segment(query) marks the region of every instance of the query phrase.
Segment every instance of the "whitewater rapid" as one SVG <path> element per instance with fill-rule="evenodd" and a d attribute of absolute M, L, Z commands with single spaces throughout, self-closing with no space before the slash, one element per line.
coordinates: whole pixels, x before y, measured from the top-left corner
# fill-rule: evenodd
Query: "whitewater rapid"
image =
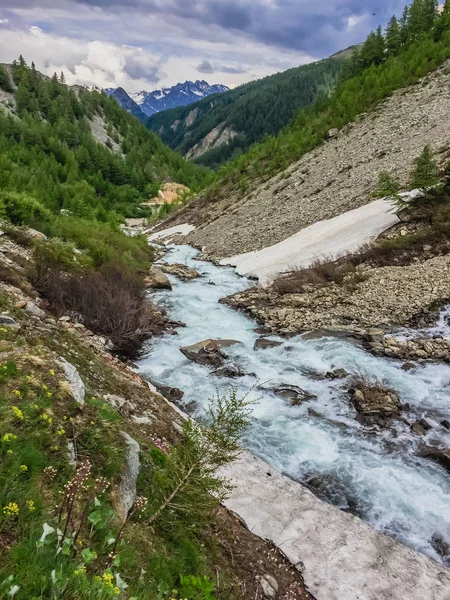
<path fill-rule="evenodd" d="M 424 439 L 411 434 L 409 425 L 400 421 L 391 428 L 381 431 L 368 429 L 358 424 L 347 391 L 350 383 L 346 380 L 317 380 L 313 375 L 337 369 L 377 376 L 398 392 L 403 403 L 411 407 L 404 415 L 412 422 L 424 417 L 434 426 L 424 438 L 427 443 L 450 448 L 450 433 L 438 424 L 450 416 L 450 366 L 428 363 L 407 372 L 401 369 L 402 362 L 374 357 L 355 345 L 336 339 L 305 340 L 300 336 L 289 339 L 270 337 L 283 342 L 279 347 L 256 351 L 252 347 L 259 336 L 256 323 L 218 301 L 249 286 L 251 282 L 238 276 L 234 270 L 195 260 L 199 252 L 187 246 L 171 246 L 164 259 L 167 263 L 183 263 L 198 270 L 202 277 L 185 283 L 170 275 L 173 291 L 157 292 L 154 299 L 166 308 L 171 319 L 186 323 L 186 328 L 178 328 L 178 335 L 169 335 L 151 342 L 146 358 L 139 363 L 139 372 L 145 377 L 184 391 L 183 404 L 196 403 L 196 415 L 200 417 L 215 394 L 227 394 L 232 387 L 258 401 L 254 409 L 252 423 L 243 440 L 245 447 L 286 475 L 303 482 L 319 476 L 327 482 L 327 500 L 346 510 L 350 510 L 380 531 L 437 560 L 441 560 L 430 540 L 436 535 L 450 542 L 450 475 L 441 466 L 415 455 Z M 178 348 L 207 339 L 236 339 L 240 344 L 227 349 L 230 360 L 248 374 L 239 379 L 217 378 L 209 368 L 195 364 L 184 357 Z M 318 397 L 293 408 L 288 400 L 257 388 L 263 384 L 271 387 L 281 383 L 299 386 Z"/>

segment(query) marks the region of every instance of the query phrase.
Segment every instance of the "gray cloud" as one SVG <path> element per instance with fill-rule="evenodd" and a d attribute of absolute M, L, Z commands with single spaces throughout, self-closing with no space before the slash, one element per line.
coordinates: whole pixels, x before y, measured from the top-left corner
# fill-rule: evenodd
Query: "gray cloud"
<path fill-rule="evenodd" d="M 168 20 L 180 19 L 184 21 L 187 32 L 197 24 L 205 26 L 215 26 L 226 31 L 238 31 L 261 43 L 299 51 L 310 52 L 322 56 L 363 39 L 368 32 L 380 23 L 384 23 L 395 12 L 399 12 L 405 4 L 405 0 L 323 0 L 319 2 L 315 0 L 273 0 L 269 2 L 265 0 L 131 0 L 125 4 L 134 6 L 135 10 L 162 15 Z M 79 3 L 110 9 L 123 10 L 124 0 L 75 0 Z M 366 17 L 358 26 L 349 29 L 349 18 Z"/>
<path fill-rule="evenodd" d="M 197 71 L 204 74 L 224 73 L 233 74 L 243 74 L 248 72 L 248 70 L 242 66 L 230 66 L 214 63 L 213 65 L 209 60 L 204 60 L 196 67 Z"/>
<path fill-rule="evenodd" d="M 210 62 L 206 60 L 204 60 L 196 67 L 198 72 L 206 74 L 211 74 L 215 73 L 215 69 L 214 68 Z"/>

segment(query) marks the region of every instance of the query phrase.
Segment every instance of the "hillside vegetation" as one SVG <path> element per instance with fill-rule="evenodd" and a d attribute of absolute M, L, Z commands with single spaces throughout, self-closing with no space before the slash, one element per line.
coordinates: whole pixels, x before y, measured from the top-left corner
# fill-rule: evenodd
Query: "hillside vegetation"
<path fill-rule="evenodd" d="M 54 238 L 54 242 L 43 246 L 31 241 L 35 255 L 35 268 L 27 267 L 29 279 L 47 301 L 56 316 L 69 312 L 93 331 L 111 338 L 117 351 L 123 355 L 136 356 L 142 341 L 161 330 L 161 314 L 146 300 L 145 278 L 154 253 L 143 236 L 126 237 L 118 226 L 128 217 L 151 216 L 151 209 L 140 204 L 158 193 L 160 182 L 173 180 L 197 190 L 209 180 L 208 171 L 185 161 L 182 156 L 166 147 L 156 135 L 149 131 L 111 99 L 100 93 L 66 87 L 63 76 L 44 77 L 22 59 L 9 66 L 0 68 L 0 216 L 14 225 L 32 227 L 45 237 Z"/>
<path fill-rule="evenodd" d="M 211 191 L 211 199 L 222 191 L 230 192 L 224 184 L 237 185 L 245 193 L 250 180 L 261 178 L 266 179 L 280 171 L 323 142 L 331 129 L 340 129 L 361 114 L 372 109 L 397 89 L 417 82 L 422 76 L 433 70 L 450 56 L 450 5 L 448 1 L 439 15 L 437 0 L 413 0 L 410 6 L 406 7 L 401 20 L 393 16 L 385 33 L 380 29 L 370 34 L 362 49 L 357 49 L 345 65 L 339 84 L 333 94 L 325 98 L 319 98 L 313 105 L 302 110 L 277 137 L 270 137 L 260 144 L 255 144 L 247 153 L 224 165 L 220 172 L 219 182 Z"/>
<path fill-rule="evenodd" d="M 314 102 L 318 96 L 327 97 L 335 85 L 342 61 L 336 59 L 330 59 L 299 67 L 243 85 L 235 89 L 200 101 L 185 107 L 162 112 L 150 118 L 148 127 L 159 134 L 164 142 L 205 166 L 216 167 L 227 160 L 244 152 L 255 142 L 260 141 L 267 135 L 276 135 L 291 119 L 298 110 Z M 216 142 L 224 131 L 229 132 L 231 140 L 227 143 Z M 211 139 L 204 147 L 196 148 L 207 136 Z"/>

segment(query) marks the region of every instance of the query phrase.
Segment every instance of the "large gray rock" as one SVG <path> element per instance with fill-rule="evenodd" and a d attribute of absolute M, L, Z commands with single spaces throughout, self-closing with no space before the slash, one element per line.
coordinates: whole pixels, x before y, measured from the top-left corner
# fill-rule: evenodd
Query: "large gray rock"
<path fill-rule="evenodd" d="M 6 314 L 0 314 L 0 327 L 2 327 L 16 330 L 20 329 L 20 325 L 10 316 Z"/>
<path fill-rule="evenodd" d="M 34 316 L 40 319 L 45 319 L 47 315 L 46 314 L 43 310 L 39 308 L 36 304 L 30 301 L 28 301 L 24 308 L 25 311 L 33 316 Z"/>
<path fill-rule="evenodd" d="M 172 286 L 167 276 L 163 272 L 162 270 L 157 267 L 153 266 L 145 280 L 146 286 L 147 288 L 156 289 L 163 289 L 172 290 Z"/>
<path fill-rule="evenodd" d="M 85 387 L 83 382 L 76 368 L 70 363 L 62 357 L 60 357 L 60 363 L 63 369 L 73 397 L 77 403 L 84 406 L 85 400 Z"/>
<path fill-rule="evenodd" d="M 217 369 L 221 366 L 226 356 L 221 350 L 225 348 L 241 343 L 235 340 L 216 340 L 208 339 L 189 346 L 180 348 L 180 351 L 190 360 L 198 364 L 212 366 Z"/>
<path fill-rule="evenodd" d="M 137 490 L 136 486 L 140 468 L 140 447 L 137 441 L 135 440 L 125 432 L 121 432 L 124 438 L 128 447 L 121 482 L 119 488 L 119 504 L 118 509 L 119 515 L 123 521 L 126 519 L 136 500 L 137 496 Z"/>
<path fill-rule="evenodd" d="M 385 426 L 389 424 L 389 419 L 397 418 L 401 415 L 402 407 L 399 397 L 393 390 L 374 385 L 375 386 L 360 386 L 350 390 L 351 400 L 358 414 L 358 420 L 365 424 L 376 424 L 380 426 Z"/>

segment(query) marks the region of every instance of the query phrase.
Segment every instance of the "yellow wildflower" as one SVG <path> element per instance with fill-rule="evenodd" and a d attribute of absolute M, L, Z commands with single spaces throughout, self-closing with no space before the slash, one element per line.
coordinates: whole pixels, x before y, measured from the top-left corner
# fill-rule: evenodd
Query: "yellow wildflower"
<path fill-rule="evenodd" d="M 50 369 L 49 372 L 50 375 L 53 376 L 55 375 L 55 371 L 52 369 Z"/>
<path fill-rule="evenodd" d="M 62 436 L 65 434 L 65 430 L 62 428 L 57 431 L 57 435 Z"/>
<path fill-rule="evenodd" d="M 13 518 L 17 517 L 19 513 L 19 508 L 16 502 L 10 502 L 8 505 L 3 508 L 3 512 L 6 517 Z"/>
<path fill-rule="evenodd" d="M 52 423 L 52 417 L 46 413 L 42 413 L 44 414 L 40 415 L 40 419 L 47 423 L 49 425 L 53 424 Z"/>
<path fill-rule="evenodd" d="M 53 394 L 51 392 L 47 392 L 46 396 L 49 398 L 51 398 Z"/>
<path fill-rule="evenodd" d="M 40 406 L 37 404 L 33 404 L 33 409 L 38 410 L 39 410 Z"/>
<path fill-rule="evenodd" d="M 46 391 L 48 390 L 48 387 L 44 384 L 43 383 L 42 388 L 45 392 Z"/>
<path fill-rule="evenodd" d="M 55 451 L 55 452 L 59 450 L 59 446 L 55 445 L 52 445 L 50 449 L 53 451 Z"/>
<path fill-rule="evenodd" d="M 120 595 L 120 593 L 121 593 L 119 588 L 118 587 L 114 587 L 113 590 L 114 594 L 116 595 Z"/>
<path fill-rule="evenodd" d="M 22 465 L 21 464 L 20 469 L 23 472 L 27 472 L 28 470 L 28 466 L 26 465 Z"/>
<path fill-rule="evenodd" d="M 93 425 L 96 423 L 93 421 L 90 422 L 92 426 Z"/>
<path fill-rule="evenodd" d="M 21 395 L 21 394 L 20 390 L 16 389 L 14 391 L 13 389 L 13 394 L 17 396 L 18 397 L 22 396 Z"/>
<path fill-rule="evenodd" d="M 26 503 L 27 507 L 30 512 L 34 512 L 35 510 L 35 504 L 33 500 L 27 500 Z"/>
<path fill-rule="evenodd" d="M 3 435 L 2 440 L 3 442 L 8 443 L 17 439 L 17 435 L 11 433 L 7 433 Z"/>
<path fill-rule="evenodd" d="M 16 406 L 12 406 L 12 410 L 14 414 L 17 419 L 22 420 L 24 419 L 23 412 Z M 20 392 L 19 393 L 20 395 Z"/>
<path fill-rule="evenodd" d="M 13 453 L 13 452 L 11 449 L 7 451 L 7 453 L 8 455 L 12 455 Z"/>

